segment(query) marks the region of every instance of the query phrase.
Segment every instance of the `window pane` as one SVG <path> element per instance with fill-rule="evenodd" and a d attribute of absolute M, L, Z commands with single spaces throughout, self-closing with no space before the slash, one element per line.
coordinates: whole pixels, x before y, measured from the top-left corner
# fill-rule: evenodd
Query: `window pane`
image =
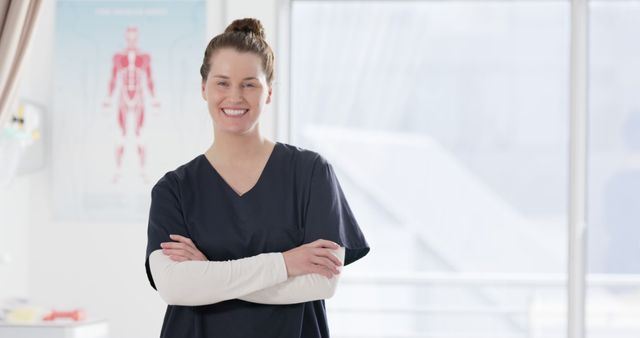
<path fill-rule="evenodd" d="M 569 3 L 562 1 L 520 2 L 335 2 L 293 2 L 292 29 L 292 109 L 293 143 L 321 152 L 333 164 L 354 212 L 373 249 L 369 256 L 346 269 L 337 296 L 327 302 L 331 327 L 336 337 L 564 337 L 566 315 L 565 294 L 568 145 Z M 374 272 L 379 278 L 356 278 Z"/>
<path fill-rule="evenodd" d="M 640 3 L 621 1 L 617 2 L 591 2 L 590 56 L 590 77 L 589 182 L 588 214 L 589 224 L 589 273 L 592 281 L 588 290 L 588 334 L 589 338 L 602 337 L 611 338 L 640 336 L 640 322 L 637 317 L 640 311 L 640 128 L 640 45 L 636 42 L 640 32 Z"/>

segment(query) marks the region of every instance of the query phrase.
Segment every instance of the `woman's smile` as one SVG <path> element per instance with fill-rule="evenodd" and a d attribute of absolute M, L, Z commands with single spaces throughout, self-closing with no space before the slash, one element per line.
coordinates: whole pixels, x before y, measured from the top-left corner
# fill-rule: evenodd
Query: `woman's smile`
<path fill-rule="evenodd" d="M 221 110 L 225 116 L 233 118 L 238 118 L 244 116 L 248 111 L 248 109 L 234 108 L 222 108 Z"/>

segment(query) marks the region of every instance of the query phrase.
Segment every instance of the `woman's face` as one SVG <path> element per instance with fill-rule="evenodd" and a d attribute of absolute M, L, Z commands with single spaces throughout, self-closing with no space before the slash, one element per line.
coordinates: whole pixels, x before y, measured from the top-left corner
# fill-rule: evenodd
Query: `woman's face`
<path fill-rule="evenodd" d="M 266 82 L 266 76 L 259 56 L 249 52 L 239 52 L 231 48 L 223 48 L 215 52 L 210 59 L 210 71 L 206 80 L 202 85 L 202 96 L 208 104 L 208 108 L 213 121 L 216 132 L 225 132 L 237 134 L 243 134 L 253 131 L 266 104 L 270 104 L 272 89 Z"/>

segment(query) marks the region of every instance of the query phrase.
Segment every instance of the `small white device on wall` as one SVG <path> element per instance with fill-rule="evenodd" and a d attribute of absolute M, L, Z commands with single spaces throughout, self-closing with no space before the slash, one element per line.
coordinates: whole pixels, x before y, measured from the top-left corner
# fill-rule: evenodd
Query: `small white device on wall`
<path fill-rule="evenodd" d="M 6 187 L 11 183 L 15 176 L 34 171 L 43 166 L 42 126 L 43 114 L 43 109 L 37 105 L 23 100 L 21 100 L 9 118 L 8 124 L 0 129 L 0 172 L 0 188 Z"/>

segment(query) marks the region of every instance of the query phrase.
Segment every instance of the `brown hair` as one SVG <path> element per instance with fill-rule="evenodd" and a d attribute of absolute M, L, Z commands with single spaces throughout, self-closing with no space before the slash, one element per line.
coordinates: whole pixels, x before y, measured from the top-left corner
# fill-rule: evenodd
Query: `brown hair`
<path fill-rule="evenodd" d="M 272 50 L 265 40 L 265 36 L 264 29 L 260 21 L 254 18 L 236 19 L 227 27 L 223 33 L 218 35 L 211 39 L 205 51 L 202 65 L 200 69 L 200 73 L 202 77 L 202 82 L 206 81 L 210 68 L 211 57 L 216 50 L 224 48 L 232 48 L 239 52 L 250 52 L 259 56 L 262 61 L 262 66 L 266 76 L 266 80 L 268 84 L 272 84 L 274 73 L 274 55 Z"/>

